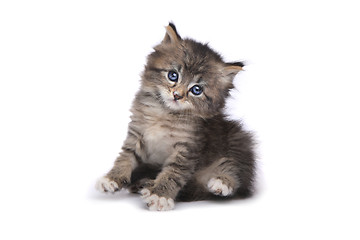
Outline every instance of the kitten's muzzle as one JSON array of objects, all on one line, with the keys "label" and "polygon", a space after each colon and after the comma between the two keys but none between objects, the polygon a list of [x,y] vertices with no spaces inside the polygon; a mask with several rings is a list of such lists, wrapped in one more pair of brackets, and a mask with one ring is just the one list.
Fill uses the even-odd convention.
[{"label": "kitten's muzzle", "polygon": [[173,92],[174,99],[175,101],[179,100],[183,98],[183,96],[181,95],[176,91]]}]

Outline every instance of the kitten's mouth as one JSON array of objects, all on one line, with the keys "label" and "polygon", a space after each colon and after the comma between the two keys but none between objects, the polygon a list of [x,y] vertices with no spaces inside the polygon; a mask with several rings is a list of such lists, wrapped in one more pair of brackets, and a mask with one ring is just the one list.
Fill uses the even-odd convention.
[{"label": "kitten's mouth", "polygon": [[164,91],[160,91],[160,93],[164,103],[165,103],[166,107],[172,110],[179,111],[183,110],[187,110],[191,108],[191,104],[189,102],[185,101],[184,102],[184,98],[179,96],[175,96],[173,93],[169,94],[169,93]]},{"label": "kitten's mouth", "polygon": [[186,102],[182,101],[172,98],[168,100],[166,105],[171,109],[174,110],[184,110],[189,109],[189,104],[186,104]]},{"label": "kitten's mouth", "polygon": [[171,99],[167,102],[171,102],[169,103],[176,106],[179,106],[183,104],[184,103],[180,103],[179,100],[173,99]]}]

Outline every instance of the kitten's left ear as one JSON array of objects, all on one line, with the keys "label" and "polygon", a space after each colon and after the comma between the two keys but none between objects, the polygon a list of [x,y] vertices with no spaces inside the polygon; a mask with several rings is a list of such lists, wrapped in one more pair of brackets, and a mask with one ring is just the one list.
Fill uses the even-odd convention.
[{"label": "kitten's left ear", "polygon": [[225,76],[234,77],[239,71],[243,70],[244,65],[245,66],[243,62],[233,62],[229,63],[226,63],[224,69]]},{"label": "kitten's left ear", "polygon": [[175,25],[173,23],[169,23],[169,24],[166,28],[166,34],[162,42],[163,43],[177,43],[182,40],[180,36],[177,32]]},{"label": "kitten's left ear", "polygon": [[235,76],[239,71],[243,70],[244,64],[243,62],[232,62],[230,63],[225,63],[225,65],[223,69],[223,74],[226,86],[229,88],[233,88],[234,87],[232,82]]}]

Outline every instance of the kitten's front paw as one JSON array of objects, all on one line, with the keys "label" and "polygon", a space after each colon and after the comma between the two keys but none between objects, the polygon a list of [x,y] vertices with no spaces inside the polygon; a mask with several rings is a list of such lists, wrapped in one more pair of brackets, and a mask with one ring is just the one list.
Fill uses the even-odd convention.
[{"label": "kitten's front paw", "polygon": [[211,192],[216,195],[225,196],[230,196],[233,192],[233,188],[228,186],[225,184],[224,184],[222,180],[217,178],[211,178],[208,183],[207,186],[210,192]]},{"label": "kitten's front paw", "polygon": [[146,188],[145,188],[140,191],[141,195],[142,198],[149,208],[149,210],[154,211],[164,211],[171,210],[174,208],[175,204],[173,199],[171,198],[159,197],[159,196],[155,194],[151,194],[150,190]]},{"label": "kitten's front paw", "polygon": [[114,181],[113,181],[106,177],[102,177],[97,181],[96,186],[95,186],[98,191],[103,192],[109,192],[113,193],[118,190],[119,190],[119,188],[118,184]]}]

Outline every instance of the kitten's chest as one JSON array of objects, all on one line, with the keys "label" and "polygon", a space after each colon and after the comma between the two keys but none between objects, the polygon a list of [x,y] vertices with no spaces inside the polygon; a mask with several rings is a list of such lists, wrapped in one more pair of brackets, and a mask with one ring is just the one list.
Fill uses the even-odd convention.
[{"label": "kitten's chest", "polygon": [[171,129],[160,122],[158,123],[154,123],[150,124],[144,129],[143,138],[143,149],[145,152],[145,157],[143,160],[148,163],[163,164],[168,157],[170,156],[173,151],[174,138],[171,134]]},{"label": "kitten's chest", "polygon": [[162,164],[168,159],[170,155],[174,153],[174,146],[176,142],[183,141],[188,137],[188,134],[181,133],[178,128],[178,127],[173,124],[169,124],[169,122],[158,121],[149,123],[144,130],[143,135],[143,161],[147,163]]}]

